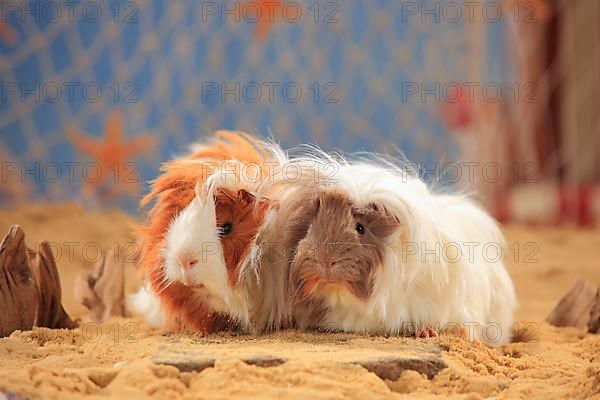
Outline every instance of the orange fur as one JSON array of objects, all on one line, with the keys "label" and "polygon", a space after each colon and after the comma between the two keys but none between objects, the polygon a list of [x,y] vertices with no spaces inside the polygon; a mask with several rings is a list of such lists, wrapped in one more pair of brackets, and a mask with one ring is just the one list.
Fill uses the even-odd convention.
[{"label": "orange fur", "polygon": [[[190,330],[208,333],[222,325],[223,316],[214,315],[208,305],[201,299],[195,296],[192,289],[181,284],[174,283],[164,288],[164,265],[163,252],[165,236],[171,222],[193,199],[195,195],[194,189],[197,182],[204,183],[210,175],[220,168],[219,162],[234,160],[247,165],[251,164],[256,167],[263,178],[268,174],[265,163],[272,160],[271,155],[258,140],[243,132],[217,131],[212,141],[201,146],[189,156],[164,163],[161,169],[162,173],[151,185],[151,192],[140,201],[142,207],[156,201],[149,211],[146,223],[136,229],[141,248],[140,272],[158,295],[168,315],[172,317],[169,328],[176,330]],[[227,247],[229,252],[239,258],[245,254],[246,248],[241,248],[240,242],[232,242]],[[247,212],[247,207],[234,213],[229,205],[228,217],[240,219],[241,213]],[[242,233],[248,234],[248,229],[242,229]],[[239,269],[239,259],[234,269]]]},{"label": "orange fur", "polygon": [[217,224],[221,225],[226,222],[233,223],[233,230],[230,235],[221,239],[225,262],[228,269],[228,279],[230,286],[235,287],[237,284],[242,261],[246,256],[251,243],[260,228],[269,204],[268,200],[264,199],[257,203],[255,197],[243,189],[236,192],[232,192],[228,190],[219,190],[216,195],[216,216]]}]

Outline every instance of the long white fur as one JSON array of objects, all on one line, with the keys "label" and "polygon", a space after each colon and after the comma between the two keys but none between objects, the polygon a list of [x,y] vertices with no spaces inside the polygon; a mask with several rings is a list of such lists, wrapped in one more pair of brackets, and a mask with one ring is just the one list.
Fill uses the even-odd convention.
[{"label": "long white fur", "polygon": [[286,327],[290,322],[291,315],[286,291],[287,283],[287,260],[283,256],[281,249],[277,248],[277,243],[279,239],[276,235],[275,223],[276,225],[279,212],[275,209],[270,209],[259,232],[242,267],[242,275],[244,279],[244,284],[251,302],[251,329],[255,333]]},{"label": "long white fur", "polygon": [[306,180],[321,176],[314,166],[325,163],[338,171],[326,181],[318,182],[322,186],[333,186],[347,194],[358,206],[374,202],[382,204],[401,221],[402,227],[386,244],[383,266],[377,270],[373,294],[366,302],[360,301],[348,291],[327,294],[326,301],[330,309],[321,327],[349,331],[384,332],[388,334],[410,334],[421,328],[443,329],[458,325],[467,330],[471,339],[478,339],[494,347],[510,341],[516,298],[513,285],[501,257],[497,258],[494,252],[504,249],[504,240],[501,232],[493,219],[466,196],[435,194],[417,177],[386,161],[379,161],[375,155],[368,161],[353,162],[312,149],[312,155],[290,161],[301,168]]},{"label": "long white fur", "polygon": [[156,295],[150,287],[144,284],[138,291],[132,294],[127,297],[127,303],[128,309],[134,313],[143,317],[147,324],[154,328],[159,329],[164,328],[166,321],[166,317],[161,305],[160,301]]}]

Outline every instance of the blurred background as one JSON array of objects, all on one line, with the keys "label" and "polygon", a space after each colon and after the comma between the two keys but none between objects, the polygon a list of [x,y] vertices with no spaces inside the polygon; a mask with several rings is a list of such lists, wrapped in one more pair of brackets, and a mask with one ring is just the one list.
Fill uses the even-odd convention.
[{"label": "blurred background", "polygon": [[351,0],[244,1],[122,0],[118,1],[60,1],[1,1],[0,40],[1,99],[0,104],[0,206],[9,207],[31,202],[75,202],[92,209],[120,208],[132,213],[162,162],[184,152],[190,143],[219,129],[238,129],[275,139],[287,148],[306,142],[342,152],[373,151],[407,158],[416,172],[432,184],[470,190],[502,221],[590,226],[600,220],[600,3],[596,0],[367,1]]}]

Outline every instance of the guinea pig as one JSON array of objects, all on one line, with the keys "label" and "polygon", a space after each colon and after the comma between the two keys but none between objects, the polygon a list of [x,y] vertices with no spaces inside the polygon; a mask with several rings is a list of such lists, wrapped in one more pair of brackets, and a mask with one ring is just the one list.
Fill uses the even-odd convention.
[{"label": "guinea pig", "polygon": [[[250,301],[245,294],[244,287],[240,288],[240,269],[256,236],[269,205],[268,199],[258,199],[245,189],[233,190],[210,185],[210,180],[206,183],[210,188],[197,190],[196,196],[172,221],[167,229],[160,267],[151,270],[147,277],[148,284],[138,296],[138,308],[148,308],[159,299],[166,314],[176,319],[170,322],[180,329],[207,332],[214,330],[215,321],[228,320],[243,327],[248,326]],[[155,325],[163,325],[166,321],[164,315],[157,316],[150,312],[148,321]]]},{"label": "guinea pig", "polygon": [[[302,172],[299,179],[281,185],[278,234],[287,250],[288,288],[293,319],[300,329],[311,328],[357,332],[427,336],[436,335],[439,330],[461,328],[468,331],[470,338],[480,340],[491,346],[502,345],[510,340],[516,299],[512,282],[500,257],[486,254],[484,248],[491,245],[500,252],[505,241],[494,220],[464,195],[436,195],[418,178],[387,162],[378,162],[374,156],[368,161],[349,161],[324,154],[315,158],[291,160]],[[328,179],[320,179],[324,170],[337,171]],[[319,163],[335,164],[334,168],[317,167]]]},{"label": "guinea pig", "polygon": [[[143,316],[153,326],[170,330],[188,330],[208,333],[237,324],[246,325],[248,321],[248,308],[246,292],[240,284],[242,267],[252,242],[256,236],[269,204],[269,200],[257,198],[249,191],[258,184],[247,179],[244,168],[249,165],[262,176],[267,176],[266,162],[278,163],[278,146],[267,144],[242,133],[220,132],[212,143],[196,145],[190,155],[166,163],[162,169],[163,173],[152,185],[151,193],[142,201],[142,206],[156,198],[145,225],[138,228],[142,249],[140,269],[146,285],[128,302],[133,311]],[[158,303],[160,311],[156,311]]]}]

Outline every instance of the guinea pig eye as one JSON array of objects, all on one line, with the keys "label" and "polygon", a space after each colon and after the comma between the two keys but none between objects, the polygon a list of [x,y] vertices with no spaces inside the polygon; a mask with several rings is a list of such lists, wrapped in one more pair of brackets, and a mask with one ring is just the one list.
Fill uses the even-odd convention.
[{"label": "guinea pig eye", "polygon": [[233,228],[233,224],[230,222],[224,222],[220,227],[220,234],[221,236],[225,236],[229,235],[232,231]]},{"label": "guinea pig eye", "polygon": [[357,223],[355,228],[357,232],[361,235],[365,233],[365,228],[362,224],[358,223]]}]

